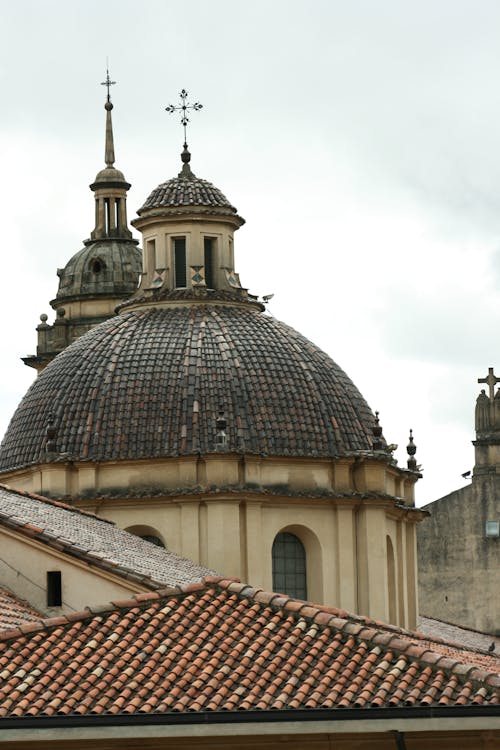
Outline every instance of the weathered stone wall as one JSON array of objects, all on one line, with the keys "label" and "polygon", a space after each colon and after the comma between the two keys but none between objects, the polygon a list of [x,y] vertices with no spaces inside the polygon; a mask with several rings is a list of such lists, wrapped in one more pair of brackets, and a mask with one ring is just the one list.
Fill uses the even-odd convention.
[{"label": "weathered stone wall", "polygon": [[493,633],[500,632],[500,539],[486,537],[485,530],[486,521],[500,520],[500,476],[489,474],[475,477],[473,483],[424,507],[432,514],[420,524],[417,530],[419,582],[419,610],[422,615],[458,624],[462,626]]}]

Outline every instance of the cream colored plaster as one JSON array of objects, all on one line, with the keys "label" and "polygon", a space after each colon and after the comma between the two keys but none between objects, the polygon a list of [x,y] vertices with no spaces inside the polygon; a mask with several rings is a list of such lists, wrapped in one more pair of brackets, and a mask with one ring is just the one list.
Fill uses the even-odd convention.
[{"label": "cream colored plaster", "polygon": [[[66,320],[77,319],[88,317],[113,316],[117,304],[124,298],[110,295],[109,298],[101,299],[78,300],[61,303],[64,307]],[[62,305],[55,305],[57,307]]]},{"label": "cream colored plaster", "polygon": [[[143,232],[143,246],[148,248],[148,243],[154,243],[155,253],[146,251],[144,255],[144,274],[141,287],[146,288],[150,286],[156,268],[165,268],[169,270],[166,285],[171,290],[174,286],[173,271],[174,267],[173,248],[173,239],[180,237],[186,237],[186,263],[188,268],[192,265],[204,265],[204,238],[214,239],[214,286],[219,289],[231,289],[224,275],[224,268],[233,268],[233,232],[241,223],[241,219],[234,216],[218,217],[202,217],[190,214],[186,214],[179,217],[165,216],[161,211],[156,215],[151,211],[147,217],[137,219],[132,223]],[[186,283],[190,286],[189,273]]]},{"label": "cream colored plaster", "polygon": [[[126,582],[107,572],[36,541],[8,529],[0,528],[0,579],[2,583],[47,616],[83,610],[87,605],[108,603],[113,600],[130,598],[133,594],[148,591],[147,587],[131,582]],[[61,571],[62,593],[63,606],[48,608],[47,603],[47,571]]]},{"label": "cream colored plaster", "polygon": [[[308,568],[308,596],[318,603],[341,607],[379,619],[389,619],[389,601],[386,535],[390,535],[395,559],[395,578],[396,624],[416,627],[416,579],[414,527],[422,515],[420,511],[399,505],[389,497],[360,498],[360,483],[368,495],[374,485],[378,493],[393,480],[401,485],[417,479],[404,471],[380,461],[361,461],[353,468],[353,460],[301,459],[223,454],[202,455],[140,461],[104,462],[98,464],[59,462],[11,473],[7,480],[14,486],[62,497],[72,491],[75,505],[109,518],[125,529],[148,528],[148,532],[161,538],[169,549],[210,567],[222,574],[246,580],[255,586],[272,589],[272,542],[279,531],[295,528],[306,549]],[[203,492],[202,487],[219,487],[219,492]],[[350,496],[334,496],[336,491],[354,493]]]}]

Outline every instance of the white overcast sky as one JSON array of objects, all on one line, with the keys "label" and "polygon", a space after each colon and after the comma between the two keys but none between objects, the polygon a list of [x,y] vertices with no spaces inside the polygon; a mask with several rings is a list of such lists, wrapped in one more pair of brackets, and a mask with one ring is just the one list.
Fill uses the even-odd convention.
[{"label": "white overcast sky", "polygon": [[460,474],[473,467],[474,403],[488,366],[500,366],[500,3],[496,0],[178,0],[57,0],[0,0],[1,112],[0,122],[2,245],[0,432],[34,376],[18,357],[35,352],[37,321],[57,291],[56,271],[80,248],[93,227],[93,198],[88,186],[104,163],[104,73],[108,56],[113,87],[116,164],[132,184],[129,196],[129,219],[156,185],[179,172],[182,131],[177,118],[163,111],[183,87],[205,108],[193,116],[188,136],[194,173],[217,184],[248,221],[236,236],[237,267],[244,285],[257,294],[275,293],[269,310],[324,348],[349,374],[373,408],[379,410],[387,441],[400,444],[395,456],[405,466],[408,429],[413,428],[424,475],[416,495],[420,505],[465,484]]}]

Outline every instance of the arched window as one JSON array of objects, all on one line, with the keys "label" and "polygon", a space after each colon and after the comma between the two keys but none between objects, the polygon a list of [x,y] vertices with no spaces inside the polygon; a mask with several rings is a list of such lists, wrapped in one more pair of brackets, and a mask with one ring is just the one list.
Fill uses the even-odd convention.
[{"label": "arched window", "polygon": [[159,533],[155,528],[145,525],[136,525],[125,528],[126,531],[147,541],[159,547],[166,548],[166,545]]},{"label": "arched window", "polygon": [[298,537],[288,532],[281,532],[275,537],[272,548],[272,560],[273,590],[300,599],[307,599],[306,556],[304,546]]},{"label": "arched window", "polygon": [[147,534],[143,534],[145,535],[140,535],[140,538],[153,544],[159,547],[160,547],[164,548],[165,546],[163,542],[159,537],[153,535]]}]

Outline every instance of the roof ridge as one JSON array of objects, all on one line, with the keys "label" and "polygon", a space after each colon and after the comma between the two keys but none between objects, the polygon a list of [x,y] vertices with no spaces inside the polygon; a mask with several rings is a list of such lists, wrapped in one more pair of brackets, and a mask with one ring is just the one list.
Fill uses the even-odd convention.
[{"label": "roof ridge", "polygon": [[19,489],[7,484],[0,483],[0,490],[3,489],[9,492],[43,502],[49,505],[81,515],[90,517],[111,525],[116,526],[115,522],[92,512],[81,509],[59,500],[55,500],[37,493],[26,491],[28,490]]},{"label": "roof ridge", "polygon": [[[400,628],[340,609],[325,607],[274,592],[268,592],[242,582],[238,579],[221,576],[205,576],[202,581],[158,589],[154,591],[133,595],[131,599],[116,600],[100,605],[87,606],[84,610],[50,618],[42,618],[36,622],[27,624],[0,633],[0,642],[15,639],[31,633],[38,632],[126,609],[130,609],[167,598],[177,597],[204,592],[210,589],[227,591],[241,598],[251,599],[257,603],[287,612],[293,616],[308,620],[323,628],[329,627],[378,647],[395,651],[401,655],[430,667],[433,671],[442,670],[455,675],[462,680],[469,680],[475,683],[484,682],[494,688],[500,688],[500,673],[454,658],[403,639],[401,635],[420,638],[422,634]],[[467,652],[472,650],[452,644],[457,650]],[[387,632],[380,632],[382,628]]]},{"label": "roof ridge", "polygon": [[146,585],[151,585],[155,588],[163,586],[162,582],[149,575],[140,573],[125,565],[115,562],[108,558],[99,556],[92,552],[83,550],[73,543],[63,540],[53,532],[41,528],[33,524],[21,522],[5,514],[0,509],[0,523],[30,538],[75,558],[86,560],[88,564],[115,574],[122,578]]},{"label": "roof ridge", "polygon": [[[500,672],[482,669],[473,664],[468,664],[446,656],[425,646],[419,646],[398,636],[402,635],[413,638],[450,645],[460,651],[485,653],[480,650],[473,649],[441,639],[433,639],[417,631],[411,631],[361,615],[349,613],[345,610],[317,605],[274,592],[266,592],[243,583],[222,579],[216,582],[218,586],[244,598],[250,598],[259,603],[289,612],[293,615],[305,618],[323,627],[334,627],[335,629],[385,648],[389,648],[429,666],[433,669],[443,669],[460,677],[478,681],[485,681],[496,687],[500,687]],[[390,633],[380,633],[381,628]]]}]

